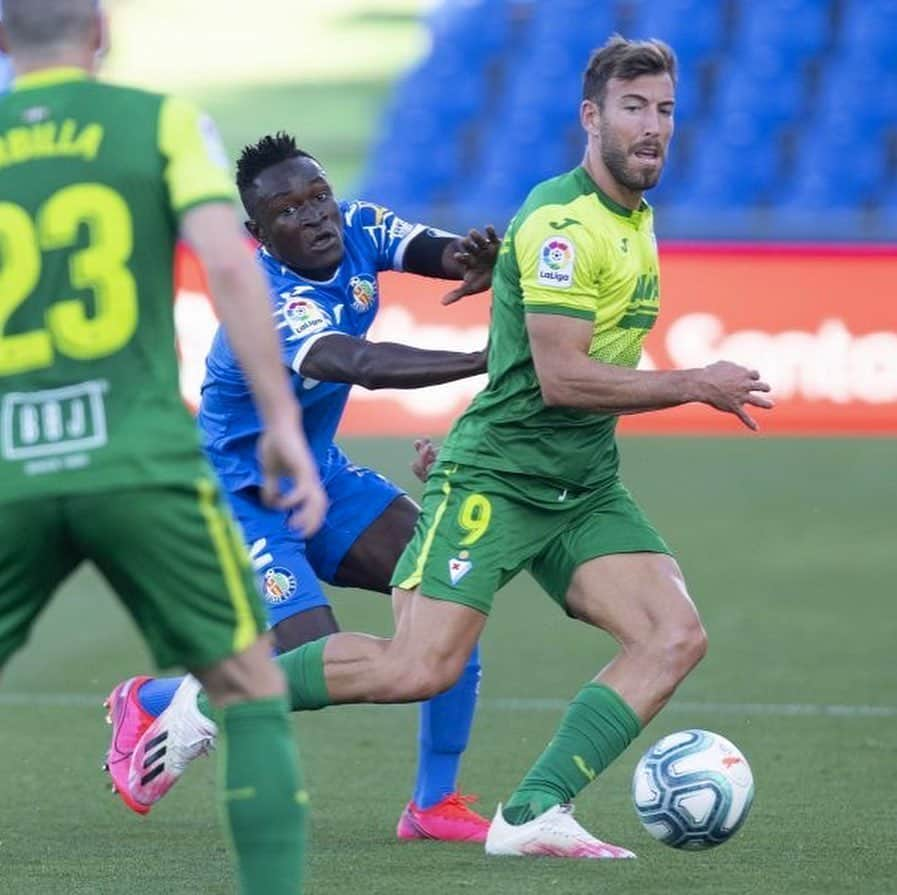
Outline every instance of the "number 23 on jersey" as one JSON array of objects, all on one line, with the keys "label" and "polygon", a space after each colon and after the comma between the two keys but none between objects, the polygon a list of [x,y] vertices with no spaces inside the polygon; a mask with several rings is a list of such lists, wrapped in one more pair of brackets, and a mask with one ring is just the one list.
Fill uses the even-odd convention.
[{"label": "number 23 on jersey", "polygon": [[[0,377],[51,367],[57,352],[75,360],[93,360],[112,354],[128,343],[138,327],[138,298],[136,281],[127,266],[133,250],[132,218],[126,202],[116,191],[100,183],[79,183],[58,190],[41,205],[33,219],[23,207],[9,202],[0,202]],[[70,290],[91,290],[94,300],[93,314],[88,315],[84,302],[71,295],[60,294],[44,309],[44,327],[10,335],[5,332],[13,313],[33,296],[39,284],[47,253],[72,248],[68,261],[68,283]],[[82,224],[88,231],[87,245],[78,249]]]}]

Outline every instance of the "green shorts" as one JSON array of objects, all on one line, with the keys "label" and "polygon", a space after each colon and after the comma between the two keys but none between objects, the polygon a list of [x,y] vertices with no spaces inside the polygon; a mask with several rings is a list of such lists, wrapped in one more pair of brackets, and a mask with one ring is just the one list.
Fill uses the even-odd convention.
[{"label": "green shorts", "polygon": [[58,586],[85,558],[98,567],[134,618],[160,667],[179,665],[200,669],[248,648],[265,628],[264,612],[244,545],[215,484],[205,478],[192,487],[163,485],[0,504],[0,667],[27,641],[32,625]]},{"label": "green shorts", "polygon": [[672,553],[623,485],[616,479],[598,491],[573,491],[542,479],[455,464],[439,464],[428,477],[422,503],[422,512],[413,537],[397,564],[391,583],[406,590],[417,588],[428,597],[460,603],[488,615],[497,590],[526,568],[547,593],[566,611],[566,595],[575,569],[589,559],[605,555],[637,552]]}]

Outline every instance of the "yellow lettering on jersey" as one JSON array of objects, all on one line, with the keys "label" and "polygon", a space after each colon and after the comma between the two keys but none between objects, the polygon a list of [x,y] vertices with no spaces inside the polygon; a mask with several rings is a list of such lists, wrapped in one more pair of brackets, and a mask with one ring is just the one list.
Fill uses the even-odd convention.
[{"label": "yellow lettering on jersey", "polygon": [[71,156],[80,157],[87,161],[93,161],[98,154],[104,135],[103,126],[95,122],[81,126],[73,119],[67,119],[60,125],[56,122],[42,122],[29,126],[11,128],[0,136],[0,168],[43,158]]}]

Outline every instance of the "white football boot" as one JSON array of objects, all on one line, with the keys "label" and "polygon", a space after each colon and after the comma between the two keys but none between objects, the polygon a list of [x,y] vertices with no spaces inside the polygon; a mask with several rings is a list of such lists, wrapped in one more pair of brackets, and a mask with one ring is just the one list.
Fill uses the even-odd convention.
[{"label": "white football boot", "polygon": [[601,841],[589,834],[573,817],[574,807],[570,804],[557,805],[530,821],[519,825],[511,825],[505,821],[500,803],[489,829],[484,849],[488,855],[516,856],[543,856],[588,859],[621,859],[636,858],[635,854],[624,848]]},{"label": "white football boot", "polygon": [[149,807],[159,801],[178,780],[190,762],[198,756],[207,754],[215,748],[217,726],[200,711],[197,705],[197,697],[202,685],[191,675],[187,675],[179,686],[167,708],[148,726],[134,748],[128,780],[129,795],[138,804]]}]

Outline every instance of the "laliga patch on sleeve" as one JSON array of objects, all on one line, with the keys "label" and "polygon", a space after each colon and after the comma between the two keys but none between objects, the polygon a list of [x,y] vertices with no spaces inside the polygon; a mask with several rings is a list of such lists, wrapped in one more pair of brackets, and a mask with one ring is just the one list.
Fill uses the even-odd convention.
[{"label": "laliga patch on sleeve", "polygon": [[559,289],[568,289],[572,286],[575,255],[575,248],[573,243],[566,237],[559,235],[553,235],[543,242],[539,252],[539,260],[537,274],[537,282],[541,285]]},{"label": "laliga patch on sleeve", "polygon": [[310,299],[293,297],[286,300],[283,306],[282,312],[284,321],[292,332],[291,340],[305,337],[323,330],[331,325],[331,319],[328,313],[316,303]]}]

